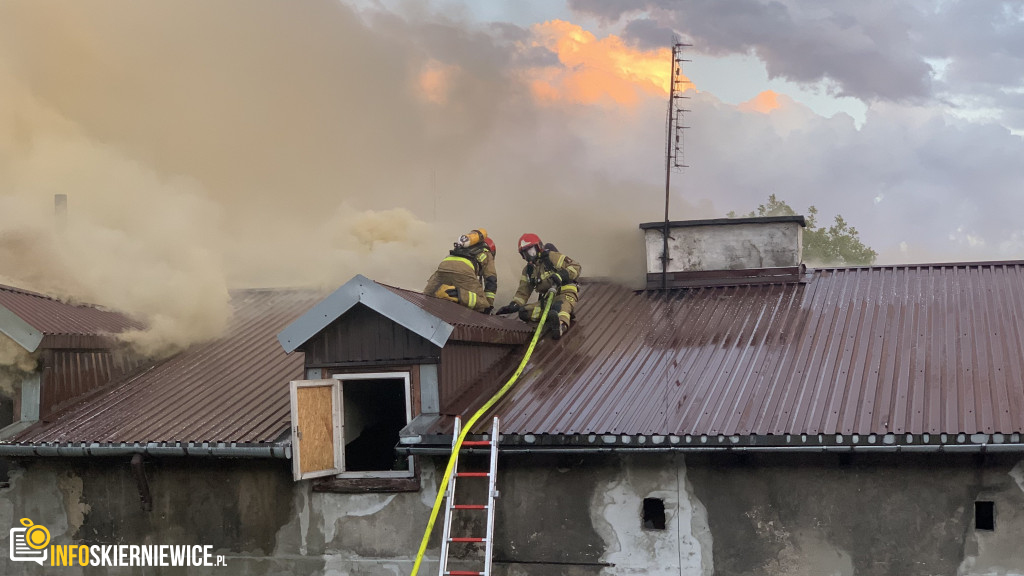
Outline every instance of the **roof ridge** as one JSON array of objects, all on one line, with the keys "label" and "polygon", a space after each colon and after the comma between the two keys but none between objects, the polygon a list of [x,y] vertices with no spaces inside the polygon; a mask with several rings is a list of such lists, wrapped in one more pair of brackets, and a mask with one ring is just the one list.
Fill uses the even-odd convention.
[{"label": "roof ridge", "polygon": [[995,260],[991,261],[972,261],[950,262],[911,263],[895,264],[851,265],[838,265],[814,267],[807,265],[807,272],[811,273],[828,270],[846,270],[869,269],[879,270],[886,269],[942,268],[972,267],[1015,266],[1020,266],[1024,265],[1024,260]]}]

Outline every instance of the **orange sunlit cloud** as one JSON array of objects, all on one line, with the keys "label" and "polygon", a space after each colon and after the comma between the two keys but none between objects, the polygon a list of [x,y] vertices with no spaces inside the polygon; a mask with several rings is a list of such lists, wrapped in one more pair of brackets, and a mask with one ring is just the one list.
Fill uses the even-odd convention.
[{"label": "orange sunlit cloud", "polygon": [[426,100],[435,104],[444,104],[447,100],[449,87],[453,76],[457,70],[457,66],[447,65],[435,60],[430,60],[425,65],[418,77],[418,86],[422,97]]},{"label": "orange sunlit cloud", "polygon": [[[671,48],[665,48],[647,51],[635,49],[627,45],[620,37],[613,35],[598,39],[580,26],[561,20],[553,20],[532,26],[534,38],[532,45],[543,47],[558,55],[560,65],[532,69],[527,72],[534,97],[543,102],[568,101],[589,104],[607,100],[620,105],[634,106],[643,94],[661,96],[668,94],[671,70]],[[689,90],[693,84],[684,84]]]},{"label": "orange sunlit cloud", "polygon": [[767,114],[781,107],[778,99],[779,95],[775,92],[771,90],[765,90],[752,99],[738,105],[739,109],[746,112],[757,112]]}]

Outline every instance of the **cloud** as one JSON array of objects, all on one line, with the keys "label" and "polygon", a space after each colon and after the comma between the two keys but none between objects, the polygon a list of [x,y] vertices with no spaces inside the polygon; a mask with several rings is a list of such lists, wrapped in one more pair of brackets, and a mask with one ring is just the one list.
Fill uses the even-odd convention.
[{"label": "cloud", "polygon": [[780,107],[779,100],[779,95],[775,92],[771,90],[767,90],[760,93],[753,99],[737,106],[740,110],[758,112],[763,114],[767,114]]},{"label": "cloud", "polygon": [[533,26],[532,47],[541,46],[558,56],[558,64],[539,68],[531,68],[526,71],[534,96],[542,101],[563,100],[587,104],[604,101],[616,105],[635,106],[643,94],[667,95],[670,78],[670,49],[637,50],[627,45],[618,36],[610,35],[600,39],[580,26],[562,20],[553,20]]}]

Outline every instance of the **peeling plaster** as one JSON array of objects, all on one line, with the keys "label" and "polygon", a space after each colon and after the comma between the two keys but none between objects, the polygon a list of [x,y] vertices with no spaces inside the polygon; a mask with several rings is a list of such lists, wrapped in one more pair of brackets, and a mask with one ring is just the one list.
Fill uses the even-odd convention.
[{"label": "peeling plaster", "polygon": [[[709,576],[714,573],[711,552],[711,538],[706,519],[706,512],[691,490],[686,489],[686,470],[684,458],[679,456],[674,467],[647,467],[638,465],[634,459],[624,456],[624,464],[615,475],[598,485],[591,503],[591,517],[595,529],[606,544],[606,551],[601,560],[614,565],[614,574],[641,573],[655,575],[676,575]],[[642,502],[644,498],[659,498],[664,501],[666,512],[666,530],[643,529],[642,524]]]},{"label": "peeling plaster", "polygon": [[694,560],[696,565],[691,568],[694,575],[699,574],[696,569],[700,569],[701,576],[714,576],[713,539],[708,520],[707,510],[704,505],[697,497],[686,473],[685,457],[680,456],[677,468],[677,482],[680,486],[679,491],[687,497],[678,499],[680,505],[679,518],[690,517],[690,538],[680,536],[680,563],[682,567],[688,565],[683,560],[684,556]]},{"label": "peeling plaster", "polygon": [[[277,531],[274,556],[280,556],[296,552],[300,555],[305,556],[309,553],[307,541],[310,524],[310,489],[307,482],[296,482],[292,493],[294,516]],[[296,542],[296,532],[299,538]]]},{"label": "peeling plaster", "polygon": [[1024,459],[1015,465],[1008,473],[1011,478],[1015,481],[1018,487],[1024,493]]},{"label": "peeling plaster", "polygon": [[421,480],[420,501],[427,507],[432,509],[435,503],[437,497],[440,479],[443,472],[436,469],[428,459],[422,458],[420,461],[420,476]]},{"label": "peeling plaster", "polygon": [[57,475],[57,486],[63,496],[68,526],[68,536],[73,537],[79,530],[84,522],[85,516],[92,510],[90,505],[82,502],[83,486],[83,478],[68,470]]},{"label": "peeling plaster", "polygon": [[322,527],[326,542],[331,542],[335,539],[336,523],[339,518],[370,516],[379,512],[389,505],[395,498],[395,494],[348,494],[341,498],[333,494],[318,494],[314,495],[318,505],[317,507],[321,514]]},{"label": "peeling plaster", "polygon": [[827,576],[854,576],[854,566],[850,554],[824,539],[819,534],[808,531],[800,531],[793,533],[785,532],[784,546],[772,566],[767,567],[766,574],[801,574]]}]

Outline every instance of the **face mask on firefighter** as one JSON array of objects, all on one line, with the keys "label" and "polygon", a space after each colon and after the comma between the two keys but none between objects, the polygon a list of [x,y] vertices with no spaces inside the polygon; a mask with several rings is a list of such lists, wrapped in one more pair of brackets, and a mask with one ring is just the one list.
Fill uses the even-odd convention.
[{"label": "face mask on firefighter", "polygon": [[538,250],[536,246],[531,246],[524,250],[521,254],[525,260],[531,261],[535,259],[538,254]]}]

